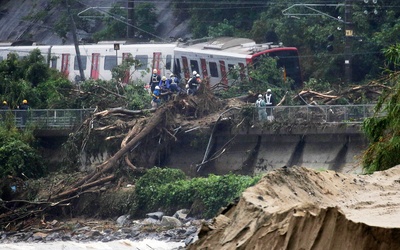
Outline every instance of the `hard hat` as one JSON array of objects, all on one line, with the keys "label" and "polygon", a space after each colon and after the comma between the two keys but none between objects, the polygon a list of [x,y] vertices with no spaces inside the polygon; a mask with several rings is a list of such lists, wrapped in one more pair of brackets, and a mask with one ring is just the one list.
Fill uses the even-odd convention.
[{"label": "hard hat", "polygon": [[170,77],[173,77],[175,75],[172,73],[171,72]]},{"label": "hard hat", "polygon": [[166,76],[163,76],[162,79],[164,81],[167,79]]},{"label": "hard hat", "polygon": [[260,94],[259,93],[258,98],[262,98],[262,95]]},{"label": "hard hat", "polygon": [[200,75],[198,74],[196,74],[196,77],[200,77]]},{"label": "hard hat", "polygon": [[157,69],[153,69],[153,73],[156,74],[158,72]]},{"label": "hard hat", "polygon": [[5,101],[3,101],[3,104],[7,105],[7,102]]},{"label": "hard hat", "polygon": [[197,73],[197,71],[193,71],[193,75],[196,75]]},{"label": "hard hat", "polygon": [[271,89],[268,89],[267,92],[271,92]]},{"label": "hard hat", "polygon": [[160,87],[158,86],[156,86],[155,89],[160,89]]},{"label": "hard hat", "polygon": [[23,104],[27,104],[27,100],[23,100]]}]

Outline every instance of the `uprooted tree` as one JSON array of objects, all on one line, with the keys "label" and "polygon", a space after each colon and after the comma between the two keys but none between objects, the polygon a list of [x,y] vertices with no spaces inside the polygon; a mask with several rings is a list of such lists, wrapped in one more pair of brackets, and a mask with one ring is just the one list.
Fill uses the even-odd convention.
[{"label": "uprooted tree", "polygon": [[[148,168],[153,167],[158,152],[161,148],[159,141],[163,141],[162,145],[167,145],[169,141],[175,141],[177,128],[183,130],[191,128],[190,120],[203,117],[221,109],[223,103],[202,85],[195,96],[189,96],[185,94],[180,94],[173,96],[173,100],[167,102],[156,110],[134,111],[118,108],[94,112],[92,116],[83,123],[76,133],[71,136],[69,144],[79,143],[71,153],[80,156],[90,144],[100,145],[110,140],[115,145],[120,144],[115,151],[108,152],[111,156],[106,160],[88,171],[88,173],[71,183],[67,183],[63,180],[49,190],[46,198],[41,201],[35,202],[23,200],[6,201],[5,211],[0,215],[0,225],[15,224],[26,218],[39,215],[48,210],[69,205],[71,201],[89,190],[122,177],[115,173],[119,170],[139,175]],[[136,166],[135,157],[145,157],[147,164]],[[96,132],[98,136],[91,136]],[[7,209],[12,206],[15,209]],[[145,115],[150,112],[154,114]],[[98,138],[105,141],[100,142]]]},{"label": "uprooted tree", "polygon": [[[12,224],[16,225],[28,217],[39,217],[49,210],[60,209],[69,205],[81,195],[98,190],[104,185],[111,182],[117,187],[124,181],[124,173],[139,175],[156,165],[157,157],[169,144],[177,141],[177,133],[197,128],[204,117],[210,117],[204,125],[211,127],[220,121],[223,114],[232,110],[241,110],[241,105],[255,102],[257,94],[251,92],[240,100],[236,107],[227,101],[217,98],[203,83],[195,96],[189,96],[184,93],[176,95],[167,102],[157,109],[143,110],[134,111],[120,108],[97,110],[80,127],[76,132],[72,134],[65,145],[67,149],[66,163],[72,171],[82,170],[82,166],[87,166],[85,159],[106,153],[106,161],[99,160],[99,165],[84,169],[87,174],[81,175],[72,181],[61,180],[49,189],[46,195],[37,201],[25,200],[13,200],[3,202],[3,208],[0,217],[0,225],[4,226]],[[351,99],[353,95],[358,98],[367,95],[377,95],[388,86],[371,83],[370,85],[355,87],[341,93],[320,93],[310,90],[305,90],[293,95],[288,94],[281,97],[278,105],[284,105],[287,98],[291,103],[295,101],[302,104],[312,105],[318,103],[336,104],[341,98]],[[203,161],[197,166],[200,168],[215,156],[210,156],[208,146]],[[245,123],[243,117],[237,118],[235,128]],[[116,100],[121,100],[116,92]],[[211,130],[211,140],[213,130]]]}]

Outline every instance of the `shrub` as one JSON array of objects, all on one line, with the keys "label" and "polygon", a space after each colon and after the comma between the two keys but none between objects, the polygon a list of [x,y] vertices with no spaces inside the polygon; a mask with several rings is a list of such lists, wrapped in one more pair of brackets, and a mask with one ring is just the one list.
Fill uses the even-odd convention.
[{"label": "shrub", "polygon": [[211,175],[206,178],[202,177],[200,178],[186,179],[182,171],[179,170],[154,168],[139,179],[136,185],[136,203],[133,209],[135,215],[143,216],[145,213],[160,210],[170,214],[181,208],[191,208],[191,214],[195,216],[210,218],[216,215],[220,208],[226,206],[236,198],[248,187],[257,183],[260,177],[243,176],[231,174],[221,176]]},{"label": "shrub", "polygon": [[35,142],[33,136],[32,131],[27,130],[21,131],[16,129],[14,124],[10,123],[10,119],[13,120],[13,117],[6,117],[5,122],[0,124],[0,179],[1,179],[8,175],[16,177],[27,178],[37,178],[42,176],[46,173],[46,169],[42,162],[40,155],[33,146]]}]

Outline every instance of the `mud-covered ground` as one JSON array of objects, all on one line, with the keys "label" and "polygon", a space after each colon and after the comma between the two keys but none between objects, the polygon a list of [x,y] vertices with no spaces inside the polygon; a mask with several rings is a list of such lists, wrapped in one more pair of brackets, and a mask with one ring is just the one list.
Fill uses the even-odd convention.
[{"label": "mud-covered ground", "polygon": [[200,239],[188,249],[317,249],[400,249],[400,222],[399,218],[400,206],[400,165],[388,170],[368,175],[345,174],[332,171],[318,171],[310,169],[296,167],[279,169],[266,174],[257,185],[246,190],[238,203],[227,209],[214,219],[212,223],[203,226],[199,235]]}]

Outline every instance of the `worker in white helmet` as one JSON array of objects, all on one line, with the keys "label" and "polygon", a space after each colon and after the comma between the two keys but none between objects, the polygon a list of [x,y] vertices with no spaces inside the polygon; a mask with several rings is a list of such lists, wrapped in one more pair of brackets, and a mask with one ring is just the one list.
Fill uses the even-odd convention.
[{"label": "worker in white helmet", "polygon": [[267,117],[268,121],[273,121],[274,119],[273,112],[273,108],[275,105],[275,99],[271,91],[271,89],[268,89],[265,95],[265,101],[267,108],[266,106]]},{"label": "worker in white helmet", "polygon": [[267,116],[265,108],[266,106],[266,104],[262,94],[260,94],[259,93],[258,98],[255,104],[258,113],[258,117],[259,121],[261,121],[266,120]]}]

